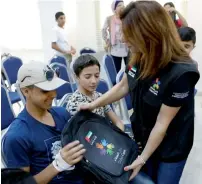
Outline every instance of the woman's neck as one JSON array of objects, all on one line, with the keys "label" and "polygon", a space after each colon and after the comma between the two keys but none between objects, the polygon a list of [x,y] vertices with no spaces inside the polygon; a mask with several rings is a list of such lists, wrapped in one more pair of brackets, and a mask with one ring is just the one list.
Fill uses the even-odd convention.
[{"label": "woman's neck", "polygon": [[115,13],[114,16],[118,19],[120,19],[120,15],[117,13]]}]

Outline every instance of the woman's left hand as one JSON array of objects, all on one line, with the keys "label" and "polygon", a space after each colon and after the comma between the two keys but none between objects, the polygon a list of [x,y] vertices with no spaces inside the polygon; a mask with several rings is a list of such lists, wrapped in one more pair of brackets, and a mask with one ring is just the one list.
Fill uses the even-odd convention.
[{"label": "woman's left hand", "polygon": [[141,159],[139,159],[139,157],[130,165],[125,167],[124,170],[126,171],[133,170],[132,174],[129,179],[130,182],[136,175],[137,175],[144,164],[143,163]]}]

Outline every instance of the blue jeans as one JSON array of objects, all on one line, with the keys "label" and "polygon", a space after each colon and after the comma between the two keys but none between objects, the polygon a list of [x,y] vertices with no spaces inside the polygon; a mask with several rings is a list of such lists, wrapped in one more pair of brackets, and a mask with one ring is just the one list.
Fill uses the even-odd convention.
[{"label": "blue jeans", "polygon": [[178,162],[174,163],[170,163],[160,162],[158,171],[157,184],[179,184],[180,179],[185,165],[186,164],[186,160],[185,160]]},{"label": "blue jeans", "polygon": [[[157,184],[179,184],[180,179],[185,165],[186,163],[186,159],[179,162],[168,163],[166,162],[160,162],[156,163],[156,161],[152,161],[154,162],[152,163],[151,159],[146,165],[147,172],[146,172],[152,179]],[[155,164],[153,163],[155,162]]]},{"label": "blue jeans", "polygon": [[155,184],[151,179],[151,178],[144,173],[143,172],[139,172],[133,180],[128,183],[131,184]]}]

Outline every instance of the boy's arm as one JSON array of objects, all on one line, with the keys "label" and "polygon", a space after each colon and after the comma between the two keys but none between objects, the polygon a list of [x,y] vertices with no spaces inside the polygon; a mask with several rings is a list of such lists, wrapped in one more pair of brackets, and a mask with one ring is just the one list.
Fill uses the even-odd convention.
[{"label": "boy's arm", "polygon": [[59,47],[56,42],[52,42],[52,49],[53,49],[63,54],[71,54],[71,50],[69,51],[64,51],[61,49]]},{"label": "boy's arm", "polygon": [[[61,150],[59,154],[60,154],[64,162],[65,161],[69,167],[70,168],[72,168],[72,166],[79,162],[83,159],[83,154],[84,154],[86,150],[84,149],[83,145],[78,142],[80,141],[75,141],[71,143],[70,143],[63,148]],[[43,170],[38,174],[34,176],[35,181],[36,179],[37,184],[46,184],[50,182],[55,176],[59,174],[60,171],[55,168],[54,164],[51,164]],[[63,169],[66,170],[71,170],[69,169]]]},{"label": "boy's arm", "polygon": [[[49,183],[60,171],[71,169],[73,165],[77,163],[83,158],[83,154],[85,153],[85,149],[83,147],[79,142],[78,140],[67,145],[63,148],[61,150],[56,157],[61,156],[57,160],[58,162],[55,161],[39,173],[37,175],[33,176],[37,183],[40,184],[44,184]],[[20,168],[28,172],[30,172],[30,166],[31,148],[31,144],[27,138],[26,136],[20,135],[21,136],[7,135],[5,139],[3,145],[3,150],[4,152],[6,165],[9,167],[18,168]]]},{"label": "boy's arm", "polygon": [[185,27],[189,26],[188,25],[187,21],[186,20],[179,11],[175,10],[175,11],[179,18],[182,22],[182,26]]},{"label": "boy's arm", "polygon": [[106,114],[112,122],[112,123],[122,130],[123,132],[124,130],[124,125],[121,119],[111,110],[106,113]]}]

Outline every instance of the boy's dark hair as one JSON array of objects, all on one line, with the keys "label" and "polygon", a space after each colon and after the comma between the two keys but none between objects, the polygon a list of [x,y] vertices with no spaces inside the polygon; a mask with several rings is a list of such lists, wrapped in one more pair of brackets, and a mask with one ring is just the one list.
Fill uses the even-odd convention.
[{"label": "boy's dark hair", "polygon": [[195,46],[196,40],[196,33],[194,29],[190,27],[181,27],[183,28],[179,28],[178,31],[179,34],[182,41],[192,41]]},{"label": "boy's dark hair", "polygon": [[55,14],[55,18],[57,21],[59,17],[65,15],[63,12],[58,12]]},{"label": "boy's dark hair", "polygon": [[75,72],[76,76],[79,76],[83,69],[90,66],[97,65],[99,68],[100,71],[100,66],[99,62],[94,56],[87,54],[84,55],[82,55],[77,58],[74,63],[73,66],[74,74]]},{"label": "boy's dark hair", "polygon": [[175,5],[171,2],[168,2],[164,4],[164,8],[167,4],[168,5],[171,7],[174,7],[175,9]]}]

